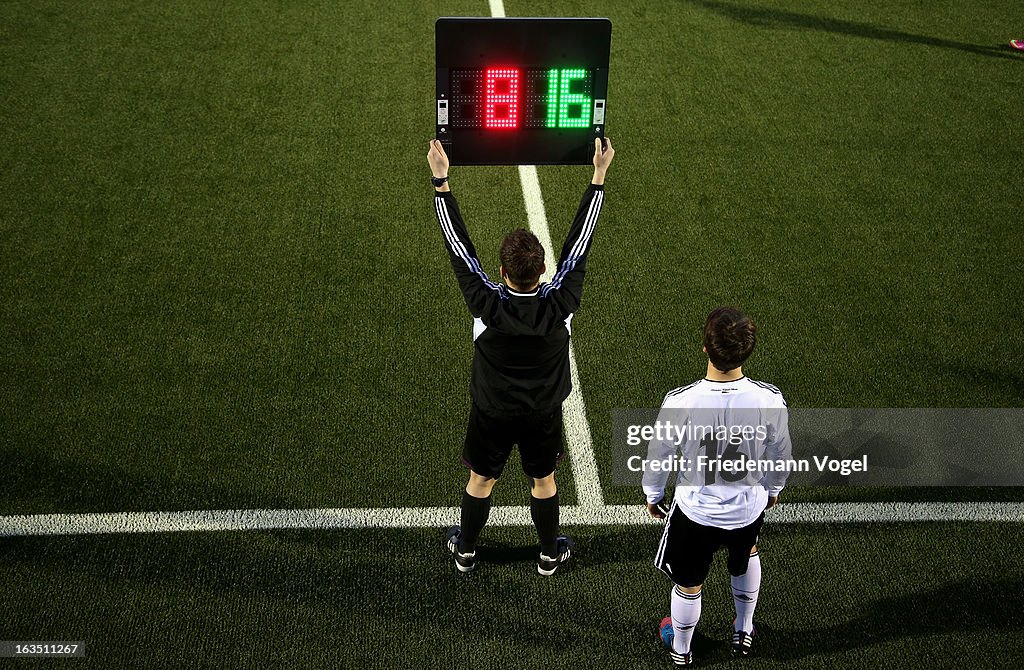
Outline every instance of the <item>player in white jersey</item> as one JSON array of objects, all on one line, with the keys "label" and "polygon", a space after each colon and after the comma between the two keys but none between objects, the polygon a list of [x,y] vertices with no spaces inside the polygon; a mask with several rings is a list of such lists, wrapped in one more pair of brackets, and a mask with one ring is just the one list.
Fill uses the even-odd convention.
[{"label": "player in white jersey", "polygon": [[750,652],[754,634],[753,617],[761,581],[761,564],[756,544],[766,509],[775,506],[789,470],[781,466],[792,459],[785,400],[777,387],[745,377],[741,366],[755,349],[756,329],[751,319],[734,307],[721,307],[711,312],[704,327],[704,350],[709,357],[706,377],[666,394],[658,420],[664,430],[648,446],[648,463],[675,458],[677,478],[673,504],[666,510],[665,489],[671,472],[666,468],[644,470],[643,487],[649,513],[658,518],[669,516],[654,564],[672,580],[671,616],[663,620],[661,632],[675,665],[690,665],[693,661],[690,644],[701,610],[701,588],[708,574],[714,553],[724,544],[727,549],[736,613],[731,650],[743,656]]}]

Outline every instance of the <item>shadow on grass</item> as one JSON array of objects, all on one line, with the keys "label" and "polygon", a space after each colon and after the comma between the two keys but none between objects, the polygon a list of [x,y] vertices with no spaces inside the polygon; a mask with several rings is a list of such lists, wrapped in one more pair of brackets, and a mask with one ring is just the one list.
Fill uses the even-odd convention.
[{"label": "shadow on grass", "polygon": [[[663,583],[654,578],[645,544],[634,532],[581,533],[578,545],[603,556],[590,556],[554,579],[539,579],[534,573],[483,565],[480,574],[456,575],[441,546],[440,529],[400,532],[307,533],[288,531],[266,533],[162,534],[135,537],[21,538],[0,542],[0,565],[34,590],[34,603],[48,603],[48,588],[67,592],[100,583],[110,586],[104,595],[125,602],[125,612],[147,612],[146,620],[114,619],[102,623],[140,639],[152,634],[182,634],[177,622],[192,619],[198,606],[208,620],[224,614],[226,601],[246,605],[248,628],[283,630],[308,617],[350,627],[352,636],[375,636],[372,647],[390,649],[389,631],[378,623],[400,618],[405,624],[433,635],[450,635],[437,652],[461,641],[500,639],[558,655],[591,639],[617,651],[623,667],[643,667],[663,654],[652,628],[657,618],[643,619],[654,590],[664,595]],[[860,600],[855,593],[808,581],[793,581],[805,594],[806,608],[822,611],[819,625],[808,628],[776,628],[761,622],[756,654],[767,660],[790,661],[821,654],[838,656],[898,639],[919,645],[930,635],[955,634],[969,640],[972,635],[1021,629],[1024,619],[1018,599],[1024,591],[1024,577],[992,578],[984,573],[984,557],[957,557],[974,561],[976,579],[936,580],[916,592],[899,583],[900,593],[874,600]],[[15,605],[8,629],[17,636],[66,620],[68,613],[23,601]],[[703,664],[712,665],[731,659],[726,637],[717,632],[696,637],[693,648]],[[534,560],[536,548],[511,542],[489,546],[480,558],[496,563]],[[595,570],[590,568],[620,561],[642,566]],[[846,618],[851,597],[857,603],[856,618]],[[856,578],[839,584],[856,591]],[[76,617],[88,615],[87,606]]]},{"label": "shadow on grass", "polygon": [[[957,581],[919,593],[904,594],[867,603],[858,618],[811,629],[778,629],[757,619],[756,657],[783,662],[792,662],[807,657],[841,656],[855,650],[898,640],[913,644],[915,639],[946,634],[958,634],[968,637],[977,632],[1019,629],[1024,625],[1024,616],[1019,605],[1019,594],[1024,592],[1024,580],[1011,578],[1002,580]],[[692,642],[692,650],[703,666],[728,663],[734,659],[724,634],[719,639],[702,635],[698,630]]]},{"label": "shadow on grass", "polygon": [[811,630],[774,630],[761,623],[759,656],[781,660],[793,660],[827,651],[836,654],[889,641],[953,633],[966,634],[990,630],[1019,629],[1024,625],[1024,613],[1019,605],[1020,594],[1024,592],[1024,579],[1015,577],[998,580],[965,580],[953,582],[923,592],[900,595],[868,603],[860,616],[855,619]]},{"label": "shadow on grass", "polygon": [[0,448],[0,470],[6,473],[0,511],[2,515],[72,512],[103,512],[133,510],[155,510],[241,508],[252,507],[255,499],[264,507],[291,507],[290,502],[279,496],[262,494],[246,489],[244,485],[228,484],[223,477],[216,481],[196,481],[184,477],[178,478],[173,472],[147,473],[133,472],[127,463],[115,465],[101,458],[89,459],[64,455],[55,450],[24,443],[16,448]]},{"label": "shadow on grass", "polygon": [[537,560],[539,552],[539,545],[513,545],[501,544],[497,545],[493,544],[480,544],[477,551],[480,562],[499,565],[506,565],[518,563],[528,564]]},{"label": "shadow on grass", "polygon": [[1002,402],[1008,407],[1019,407],[1024,401],[1024,375],[992,365],[988,365],[980,362],[976,365],[968,365],[960,363],[949,363],[939,360],[928,360],[926,364],[939,368],[949,375],[953,383],[963,387],[975,387],[988,396],[982,402]]},{"label": "shadow on grass", "polygon": [[1015,54],[1008,45],[978,45],[931,36],[915,34],[862,22],[852,21],[763,7],[738,5],[717,0],[684,0],[734,20],[758,27],[773,28],[789,28],[814,30],[861,38],[916,44],[955,50],[995,58],[1024,61],[1021,57]]}]

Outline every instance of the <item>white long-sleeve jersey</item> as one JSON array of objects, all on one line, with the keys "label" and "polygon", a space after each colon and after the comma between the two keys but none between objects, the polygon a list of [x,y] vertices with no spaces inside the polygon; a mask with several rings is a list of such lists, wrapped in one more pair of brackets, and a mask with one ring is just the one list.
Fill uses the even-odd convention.
[{"label": "white long-sleeve jersey", "polygon": [[[785,400],[777,387],[743,377],[735,381],[719,382],[703,379],[669,392],[664,399],[658,423],[675,426],[671,435],[656,435],[648,445],[648,461],[683,458],[692,466],[678,472],[674,497],[676,503],[689,518],[700,524],[727,529],[742,528],[757,519],[766,506],[769,495],[777,496],[785,485],[788,469],[757,468],[753,470],[708,474],[707,465],[710,460],[733,461],[738,458],[766,461],[790,461],[792,451]],[[666,469],[647,469],[643,476],[643,489],[649,504],[663,499],[670,472]],[[699,462],[705,464],[703,469],[691,467]]]}]

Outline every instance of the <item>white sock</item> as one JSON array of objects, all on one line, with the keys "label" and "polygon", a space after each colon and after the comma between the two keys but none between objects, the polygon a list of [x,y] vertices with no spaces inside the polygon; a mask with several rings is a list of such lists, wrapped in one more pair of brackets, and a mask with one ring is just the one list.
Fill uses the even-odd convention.
[{"label": "white sock", "polygon": [[679,587],[673,587],[671,598],[671,617],[674,634],[672,651],[681,654],[689,652],[691,640],[696,626],[699,620],[701,612],[701,592],[692,595],[682,592]]},{"label": "white sock", "polygon": [[757,602],[762,573],[759,555],[756,553],[750,556],[746,573],[740,576],[733,576],[731,581],[736,611],[735,631],[744,631],[749,634],[753,632],[753,617]]}]

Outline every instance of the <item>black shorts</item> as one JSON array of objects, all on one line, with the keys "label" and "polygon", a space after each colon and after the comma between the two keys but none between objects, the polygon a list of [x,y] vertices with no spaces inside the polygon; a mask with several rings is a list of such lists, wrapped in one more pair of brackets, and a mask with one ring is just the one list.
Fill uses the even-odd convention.
[{"label": "black shorts", "polygon": [[736,529],[725,529],[699,524],[687,517],[677,505],[673,504],[655,561],[656,567],[667,575],[675,584],[685,587],[696,587],[706,580],[715,553],[722,545],[728,549],[728,568],[731,575],[738,576],[746,573],[751,550],[756,544],[764,519],[764,512],[749,525]]},{"label": "black shorts", "polygon": [[470,412],[467,432],[462,457],[462,462],[480,476],[497,479],[501,474],[514,446],[518,446],[523,469],[526,475],[533,478],[542,478],[551,474],[564,455],[562,439],[562,414],[561,405],[550,411],[536,414],[510,417],[493,417],[482,412],[474,403]]}]

